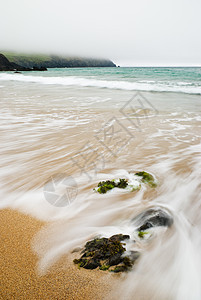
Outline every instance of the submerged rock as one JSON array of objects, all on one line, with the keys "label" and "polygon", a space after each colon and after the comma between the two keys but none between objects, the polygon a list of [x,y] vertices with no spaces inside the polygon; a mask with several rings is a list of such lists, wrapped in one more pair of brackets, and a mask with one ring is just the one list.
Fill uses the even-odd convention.
[{"label": "submerged rock", "polygon": [[143,212],[136,217],[132,220],[138,227],[137,230],[139,231],[138,235],[139,237],[143,237],[145,233],[142,233],[143,231],[148,229],[152,227],[164,226],[169,227],[173,224],[173,218],[170,214],[169,212],[164,209],[158,208],[151,208]]},{"label": "submerged rock", "polygon": [[98,187],[94,189],[96,191],[101,194],[104,194],[113,189],[116,188],[124,189],[130,192],[137,191],[135,190],[140,190],[142,182],[143,183],[148,184],[150,187],[155,188],[157,185],[156,181],[154,177],[154,176],[149,173],[144,171],[140,171],[131,175],[129,179],[125,179],[123,178],[116,180],[115,179],[111,180],[102,181],[98,183]]},{"label": "submerged rock", "polygon": [[135,251],[131,251],[129,255],[125,256],[123,255],[126,250],[125,244],[121,242],[130,239],[129,235],[118,234],[112,236],[109,238],[96,238],[86,243],[84,248],[81,253],[83,253],[80,259],[74,259],[74,263],[83,268],[88,269],[96,269],[98,266],[100,270],[108,270],[114,272],[118,272],[127,271],[132,268],[133,265],[139,256],[139,252]]},{"label": "submerged rock", "polygon": [[100,192],[98,193],[103,194],[112,189],[116,187],[118,188],[125,189],[128,185],[128,183],[126,179],[119,179],[118,181],[112,180],[103,181],[98,183],[98,187],[97,192]]},{"label": "submerged rock", "polygon": [[150,174],[150,173],[143,171],[135,173],[135,175],[141,177],[141,181],[144,183],[148,184],[149,186],[153,188],[157,186],[157,185],[153,176],[153,175]]},{"label": "submerged rock", "polygon": [[102,181],[98,183],[98,187],[94,189],[96,191],[100,193],[100,194],[104,194],[108,192],[108,191],[113,189],[116,188],[124,189],[130,192],[138,190],[142,187],[141,186],[140,182],[136,180],[135,185],[133,182],[129,182],[128,179],[119,179],[117,180],[112,180]]}]

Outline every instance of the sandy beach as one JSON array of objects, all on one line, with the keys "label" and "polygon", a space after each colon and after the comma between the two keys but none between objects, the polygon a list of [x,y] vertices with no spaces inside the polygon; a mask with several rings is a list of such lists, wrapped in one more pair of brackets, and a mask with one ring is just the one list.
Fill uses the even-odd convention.
[{"label": "sandy beach", "polygon": [[[201,74],[201,68],[120,68],[117,73],[112,69],[95,69],[53,69],[41,74],[0,74],[0,110],[1,114],[0,127],[0,169],[0,299],[48,299],[171,300],[201,300],[201,294],[201,241],[199,232],[201,228],[200,189],[201,148],[200,137],[201,128],[200,99],[198,79]],[[80,252],[71,252],[76,248],[84,247],[86,242],[100,236],[107,238],[117,234],[130,235],[125,251],[140,251],[140,258],[129,272],[115,274],[108,271],[83,269],[74,264],[72,260],[81,258]],[[173,221],[171,227],[155,226],[144,239],[139,236],[139,225],[134,222],[139,214],[145,212],[150,208],[168,211]],[[98,194],[97,189],[100,181],[125,179],[130,184],[134,184],[135,174],[143,171],[152,174],[158,184],[155,188],[143,181],[139,190],[114,189],[105,194]],[[146,92],[135,92],[136,87],[151,90]],[[76,86],[71,85],[72,79],[76,82]],[[63,198],[63,202],[54,201]]]},{"label": "sandy beach", "polygon": [[65,258],[61,259],[45,276],[39,276],[36,269],[37,263],[37,257],[34,253],[31,246],[32,240],[36,233],[43,227],[44,223],[37,220],[31,217],[9,209],[0,211],[0,234],[1,238],[0,249],[0,299],[87,299],[103,299],[110,291],[112,284],[111,275],[98,270],[92,272],[82,269],[78,269],[69,259]]}]

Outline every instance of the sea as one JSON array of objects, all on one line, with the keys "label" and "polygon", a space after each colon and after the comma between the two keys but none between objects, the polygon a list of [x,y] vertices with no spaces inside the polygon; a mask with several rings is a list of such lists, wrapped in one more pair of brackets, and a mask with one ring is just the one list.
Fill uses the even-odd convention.
[{"label": "sea", "polygon": [[[11,208],[31,215],[50,224],[34,241],[32,246],[39,259],[38,272],[43,274],[63,256],[72,252],[75,247],[82,247],[89,240],[96,236],[107,237],[118,233],[129,234],[133,243],[129,247],[140,252],[140,258],[129,273],[123,274],[121,284],[111,295],[116,295],[116,299],[177,300],[201,300],[201,133],[201,68],[197,67],[143,67],[121,68],[78,68],[50,69],[45,72],[0,72],[0,135],[1,139],[0,156],[0,195],[0,208]],[[137,215],[150,208],[159,208],[170,213],[174,221],[171,227],[153,227],[147,238],[139,238],[135,225],[132,221]],[[100,181],[124,178],[132,183],[134,174],[140,171],[150,172],[156,180],[157,185],[154,189],[143,183],[140,190],[130,191],[117,188],[101,195],[95,190]]]}]

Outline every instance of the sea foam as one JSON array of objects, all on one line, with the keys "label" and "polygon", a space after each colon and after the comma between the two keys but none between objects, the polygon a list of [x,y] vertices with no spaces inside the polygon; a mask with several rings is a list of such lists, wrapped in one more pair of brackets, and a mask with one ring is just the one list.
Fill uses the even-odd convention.
[{"label": "sea foam", "polygon": [[185,93],[192,94],[201,94],[201,86],[192,82],[183,82],[163,81],[159,81],[147,80],[139,81],[131,82],[133,81],[113,80],[104,80],[100,79],[86,78],[74,76],[60,76],[56,77],[48,76],[36,76],[20,74],[16,74],[2,73],[0,76],[0,81],[15,81],[22,82],[43,84],[50,85],[62,85],[68,87],[74,86],[83,87],[92,87],[110,89],[115,89],[133,91],[142,91],[165,92]]}]

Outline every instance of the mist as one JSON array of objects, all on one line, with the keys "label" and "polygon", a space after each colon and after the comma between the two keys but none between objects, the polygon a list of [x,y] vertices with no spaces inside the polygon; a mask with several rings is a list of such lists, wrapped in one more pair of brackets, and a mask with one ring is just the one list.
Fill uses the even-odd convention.
[{"label": "mist", "polygon": [[201,12],[201,2],[194,0],[190,1],[184,0],[169,1],[149,0],[139,1],[133,0],[117,1],[71,0],[67,1],[63,0],[28,0],[8,0],[1,3],[1,16],[0,23],[1,27],[0,36],[0,51],[4,50],[32,53],[41,53],[101,58],[107,58],[112,60],[117,64],[124,66],[201,66],[201,40],[199,36],[199,31],[201,27],[200,10]]}]

